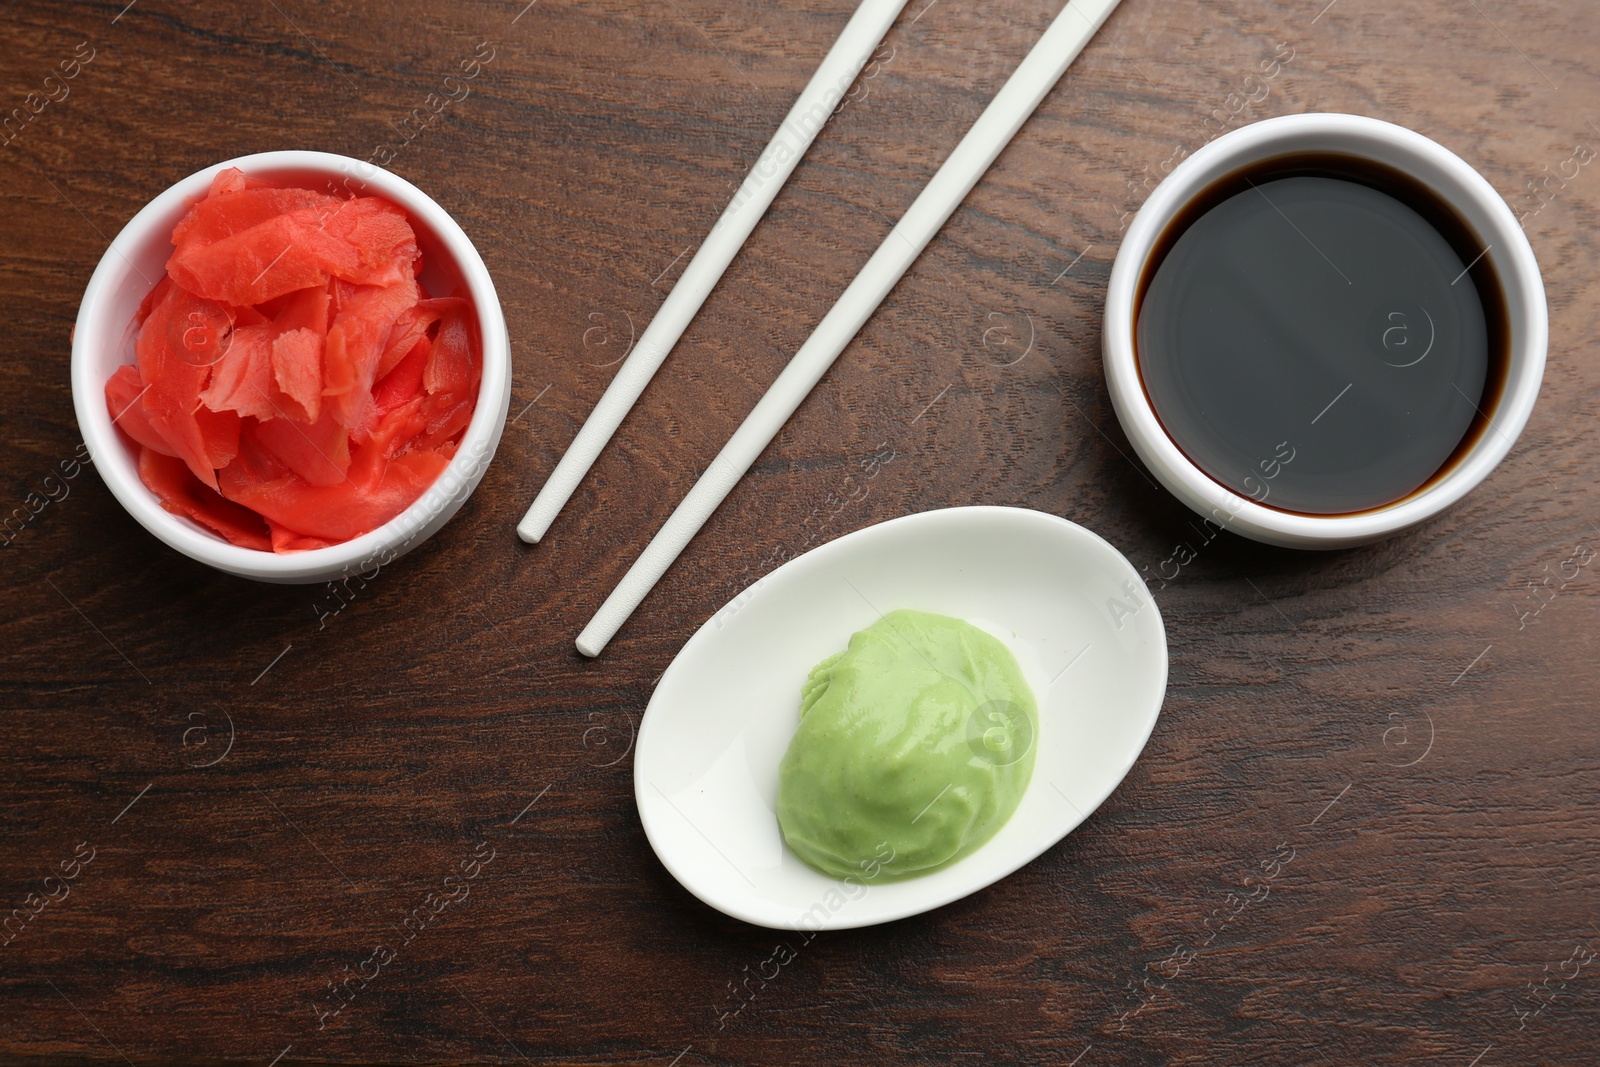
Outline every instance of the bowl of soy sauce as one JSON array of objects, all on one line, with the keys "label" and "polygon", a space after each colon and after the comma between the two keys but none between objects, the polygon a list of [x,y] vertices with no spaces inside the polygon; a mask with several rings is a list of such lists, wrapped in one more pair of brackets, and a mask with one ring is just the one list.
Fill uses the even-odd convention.
[{"label": "bowl of soy sauce", "polygon": [[1435,516],[1479,484],[1508,453],[1532,411],[1542,380],[1548,336],[1546,299],[1538,264],[1511,210],[1478,171],[1436,142],[1403,127],[1358,115],[1312,114],[1265,120],[1226,134],[1181,162],[1142,206],[1119,250],[1109,284],[1103,345],[1108,386],[1119,418],[1140,456],[1169,490],[1214,524],[1260,541],[1289,547],[1337,548],[1377,541]]}]

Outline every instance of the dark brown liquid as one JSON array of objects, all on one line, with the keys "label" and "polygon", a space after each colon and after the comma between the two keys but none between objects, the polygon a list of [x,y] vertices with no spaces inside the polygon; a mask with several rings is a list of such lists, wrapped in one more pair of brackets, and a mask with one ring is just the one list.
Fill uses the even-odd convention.
[{"label": "dark brown liquid", "polygon": [[1142,278],[1136,308],[1135,352],[1144,389],[1166,432],[1192,462],[1237,494],[1285,511],[1320,515],[1357,513],[1391,504],[1418,492],[1446,473],[1480,436],[1504,386],[1509,343],[1504,295],[1483,245],[1466,224],[1432,192],[1402,173],[1353,156],[1303,154],[1264,161],[1215,182],[1191,202],[1160,237]]}]

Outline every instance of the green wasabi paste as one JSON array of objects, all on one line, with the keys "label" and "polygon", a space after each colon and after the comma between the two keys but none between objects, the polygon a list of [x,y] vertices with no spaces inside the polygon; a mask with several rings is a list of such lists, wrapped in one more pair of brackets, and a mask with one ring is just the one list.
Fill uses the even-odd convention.
[{"label": "green wasabi paste", "polygon": [[898,609],[851,637],[847,648],[815,666],[802,690],[800,723],[781,762],[777,814],[787,844],[805,863],[838,878],[896,880],[932,872],[965,856],[992,837],[1016,809],[1033,771],[1038,707],[1014,656],[999,640],[963,620],[924,612]]}]

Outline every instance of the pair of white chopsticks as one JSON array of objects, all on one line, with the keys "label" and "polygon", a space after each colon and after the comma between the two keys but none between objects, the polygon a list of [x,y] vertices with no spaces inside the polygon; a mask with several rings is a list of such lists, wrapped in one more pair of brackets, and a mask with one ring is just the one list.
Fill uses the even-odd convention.
[{"label": "pair of white chopsticks", "polygon": [[[1041,38],[752,411],[577,638],[577,649],[586,656],[597,656],[773,438],[1116,7],[1120,0],[1071,0]],[[685,329],[908,0],[863,0],[729,205],[634,348],[517,528],[527,542],[539,541]]]}]

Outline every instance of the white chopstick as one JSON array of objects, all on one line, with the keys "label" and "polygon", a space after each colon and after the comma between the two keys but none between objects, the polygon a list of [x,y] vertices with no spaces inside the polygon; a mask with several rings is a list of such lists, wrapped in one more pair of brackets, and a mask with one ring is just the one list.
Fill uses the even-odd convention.
[{"label": "white chopstick", "polygon": [[942,226],[1118,4],[1119,0],[1071,0],[1038,42],[701,477],[577,638],[577,651],[587,656],[597,656],[792,414],[883,299]]},{"label": "white chopstick", "polygon": [[689,324],[822,127],[838,105],[908,0],[863,0],[694,257],[619,370],[516,529],[525,542],[539,542]]}]

